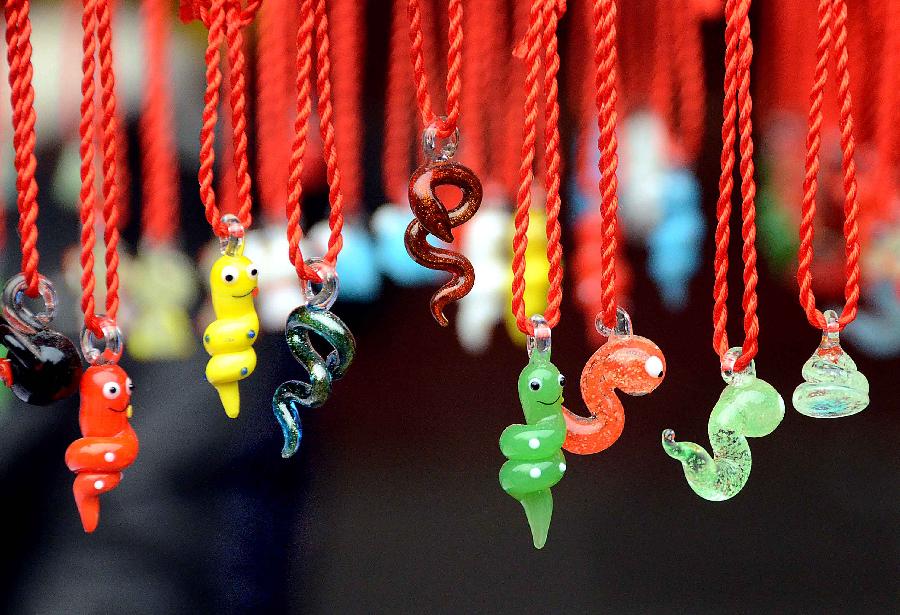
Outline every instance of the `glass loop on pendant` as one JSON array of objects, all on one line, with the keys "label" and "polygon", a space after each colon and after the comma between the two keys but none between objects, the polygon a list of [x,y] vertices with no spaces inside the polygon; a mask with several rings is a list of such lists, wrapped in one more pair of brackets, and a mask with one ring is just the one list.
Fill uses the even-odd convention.
[{"label": "glass loop on pendant", "polygon": [[224,214],[221,219],[221,223],[227,228],[228,236],[219,238],[221,254],[229,256],[241,256],[244,250],[245,230],[238,217],[233,214]]},{"label": "glass loop on pendant", "polygon": [[460,138],[460,131],[458,126],[449,137],[443,139],[438,136],[439,128],[439,123],[443,123],[447,120],[446,116],[441,116],[424,129],[422,139],[423,149],[426,161],[432,162],[446,161],[452,159],[458,149]]},{"label": "glass loop on pendant", "polygon": [[526,335],[526,347],[529,358],[536,352],[549,355],[551,349],[552,341],[551,337],[552,331],[543,315],[537,314],[530,318],[533,325],[534,335]]},{"label": "glass loop on pendant", "polygon": [[301,281],[301,290],[304,301],[304,305],[324,310],[330,309],[337,299],[339,288],[339,279],[336,270],[321,257],[305,259],[305,263],[319,274],[322,283],[318,291],[314,291],[312,282],[305,280]]},{"label": "glass loop on pendant", "polygon": [[101,340],[85,325],[81,329],[80,344],[84,358],[90,365],[115,364],[120,359],[124,349],[123,337],[120,329],[113,321],[104,315],[97,315],[103,335]]},{"label": "glass loop on pendant", "polygon": [[607,338],[614,335],[619,336],[633,335],[632,323],[629,315],[625,309],[621,307],[616,307],[616,324],[614,328],[607,327],[603,322],[603,314],[598,314],[595,319],[595,328],[601,335]]},{"label": "glass loop on pendant", "polygon": [[742,371],[735,372],[733,368],[738,359],[742,354],[742,347],[733,347],[728,350],[721,359],[721,375],[726,384],[734,386],[739,386],[756,377],[755,366],[755,361],[751,361]]},{"label": "glass loop on pendant", "polygon": [[20,272],[11,278],[7,283],[3,291],[3,315],[15,327],[25,332],[32,332],[44,329],[51,323],[55,316],[57,308],[57,294],[51,282],[42,275],[38,275],[38,286],[39,294],[44,304],[44,309],[35,313],[25,305],[25,292],[27,285],[25,274]]}]

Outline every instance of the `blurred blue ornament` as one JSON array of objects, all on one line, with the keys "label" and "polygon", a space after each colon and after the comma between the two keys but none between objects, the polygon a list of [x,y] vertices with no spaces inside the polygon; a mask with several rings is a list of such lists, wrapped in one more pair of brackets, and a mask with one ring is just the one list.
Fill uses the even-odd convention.
[{"label": "blurred blue ornament", "polygon": [[[380,295],[382,280],[376,261],[376,248],[372,238],[367,229],[357,220],[347,219],[343,227],[343,248],[338,258],[336,270],[339,278],[340,288],[339,300],[353,302],[372,302]],[[318,247],[315,251],[303,256],[323,255],[327,249],[327,243],[330,233],[326,219],[313,225],[308,234],[311,243]]]},{"label": "blurred blue ornament", "polygon": [[686,169],[674,169],[667,172],[662,179],[661,203],[662,217],[648,237],[648,271],[659,291],[662,299],[668,309],[677,311],[683,309],[687,303],[690,282],[700,266],[700,252],[705,225],[700,209],[700,187],[693,173]]},{"label": "blurred blue ornament", "polygon": [[889,279],[874,285],[869,296],[870,310],[859,310],[856,320],[844,330],[843,335],[865,354],[878,358],[890,358],[900,354],[900,298],[894,285]]},{"label": "blurred blue ornament", "polygon": [[[411,259],[406,250],[404,239],[406,229],[413,218],[412,212],[407,208],[392,204],[385,204],[378,208],[371,217],[371,225],[375,238],[373,260],[384,274],[399,286],[422,286],[431,284],[440,277],[442,272],[427,269]],[[343,280],[341,277],[342,295],[344,291]]]}]

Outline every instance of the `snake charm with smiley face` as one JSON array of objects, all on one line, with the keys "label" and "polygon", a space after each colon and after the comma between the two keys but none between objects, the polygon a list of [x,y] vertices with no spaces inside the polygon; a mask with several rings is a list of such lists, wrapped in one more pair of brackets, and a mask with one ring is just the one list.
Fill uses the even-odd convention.
[{"label": "snake charm with smiley face", "polygon": [[209,383],[215,387],[228,417],[235,418],[239,415],[240,405],[239,381],[249,376],[255,370],[257,359],[253,346],[259,334],[259,321],[254,304],[254,298],[258,292],[257,285],[258,270],[248,258],[242,255],[242,242],[239,250],[230,253],[226,252],[215,261],[210,274],[210,285],[213,308],[217,318],[206,329],[203,336],[204,347],[211,356],[206,368],[206,377]]},{"label": "snake charm with smiley face", "polygon": [[562,412],[564,377],[550,360],[549,329],[545,329],[548,342],[544,348],[531,348],[529,362],[520,374],[518,381],[518,393],[526,423],[510,425],[500,435],[500,450],[508,460],[500,469],[499,480],[504,491],[520,502],[524,509],[530,527],[535,548],[541,549],[546,543],[553,510],[553,501],[550,489],[560,481],[566,470],[565,459],[561,449],[566,438],[566,425]]},{"label": "snake charm with smiley face", "polygon": [[139,447],[137,437],[128,420],[132,415],[131,395],[132,383],[123,369],[115,364],[99,364],[88,367],[81,380],[81,402],[79,420],[82,437],[71,444],[66,451],[65,460],[67,467],[77,474],[72,489],[85,533],[92,533],[99,523],[100,507],[99,496],[116,488],[122,479],[122,471],[135,461]]}]

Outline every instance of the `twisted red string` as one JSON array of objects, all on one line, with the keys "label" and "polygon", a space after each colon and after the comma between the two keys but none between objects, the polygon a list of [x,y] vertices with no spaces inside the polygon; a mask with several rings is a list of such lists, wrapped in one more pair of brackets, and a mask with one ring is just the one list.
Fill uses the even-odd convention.
[{"label": "twisted red string", "polygon": [[448,15],[449,19],[447,69],[447,110],[446,119],[438,118],[433,111],[431,98],[428,89],[428,80],[423,51],[424,39],[422,28],[422,13],[420,0],[408,0],[409,33],[411,45],[410,50],[413,69],[417,103],[420,113],[422,122],[425,127],[436,124],[438,137],[446,138],[453,134],[457,127],[460,115],[461,78],[460,74],[463,37],[462,21],[463,13],[462,0],[448,0]]},{"label": "twisted red string", "polygon": [[[225,42],[230,73],[229,101],[231,112],[231,145],[233,149],[232,161],[237,189],[238,217],[243,228],[248,230],[252,222],[251,182],[247,154],[246,84],[245,67],[246,61],[243,46],[243,29],[250,24],[260,4],[259,0],[251,0],[243,10],[237,0],[209,0],[198,11],[208,29],[207,46],[205,54],[206,70],[206,87],[200,135],[200,167],[198,173],[201,199],[204,205],[206,218],[217,236],[224,238],[228,236],[227,226],[222,223],[213,183],[215,159],[215,128],[218,118],[219,89],[222,84],[221,59],[220,48]],[[183,4],[181,17],[185,17],[185,8]],[[198,16],[197,10],[188,15]]]},{"label": "twisted red string", "polygon": [[169,55],[170,51],[170,32],[168,4],[159,0],[143,0],[141,5],[145,30],[146,77],[140,131],[143,187],[142,232],[143,239],[152,245],[165,245],[171,241],[177,227],[179,199],[177,161],[174,138],[173,104],[170,85]]},{"label": "twisted red string", "polygon": [[844,225],[846,265],[845,304],[839,319],[839,329],[843,328],[855,319],[859,300],[860,255],[856,169],[854,158],[855,149],[847,47],[847,8],[844,0],[820,0],[818,4],[818,43],[816,51],[817,59],[814,82],[810,97],[809,124],[800,234],[797,277],[800,289],[800,300],[809,321],[812,325],[824,330],[827,324],[823,315],[816,307],[810,268],[813,257],[814,220],[816,212],[817,179],[823,117],[822,106],[824,91],[828,78],[828,63],[833,49],[838,83],[838,100],[840,107],[840,139],[842,154],[843,186],[845,195],[844,208]]},{"label": "twisted red string", "polygon": [[595,82],[599,132],[598,145],[600,152],[599,168],[601,176],[599,184],[601,201],[600,212],[603,238],[601,286],[602,321],[605,326],[614,329],[616,324],[615,266],[617,246],[617,232],[618,186],[617,171],[618,163],[616,130],[617,126],[617,51],[616,26],[617,0],[594,0],[592,16],[594,31],[596,77]]},{"label": "twisted red string", "polygon": [[735,160],[736,122],[738,121],[742,207],[743,271],[744,292],[742,298],[744,339],[742,353],[733,366],[734,371],[744,370],[757,354],[759,327],[756,312],[758,303],[756,293],[758,277],[756,267],[755,193],[751,113],[752,101],[749,90],[750,82],[750,68],[753,52],[748,14],[751,0],[728,0],[725,7],[726,21],[725,36],[726,40],[723,115],[721,167],[715,238],[714,326],[713,347],[722,359],[730,346],[726,332],[727,321],[729,224]]},{"label": "twisted red string", "polygon": [[524,301],[527,240],[529,213],[532,201],[531,191],[534,175],[535,144],[537,137],[537,99],[541,89],[539,75],[542,65],[540,49],[544,49],[543,58],[544,67],[543,90],[545,101],[545,180],[547,221],[546,228],[548,243],[547,254],[550,265],[548,277],[550,283],[547,298],[547,308],[544,316],[549,327],[555,327],[559,323],[562,292],[562,265],[561,231],[559,222],[560,204],[560,141],[558,124],[559,114],[557,77],[560,65],[556,33],[559,16],[566,6],[557,0],[532,0],[529,17],[529,27],[524,40],[525,61],[526,65],[524,127],[519,183],[516,199],[515,228],[513,243],[513,257],[512,308],[519,330],[526,335],[534,335],[533,323],[528,318]]},{"label": "twisted red string", "polygon": [[29,297],[38,297],[39,265],[39,255],[37,247],[38,188],[35,176],[36,165],[35,150],[35,121],[32,56],[30,10],[30,0],[8,0],[5,4],[7,54],[13,127],[14,161],[16,172],[17,206],[19,214],[18,228],[22,255],[21,266],[26,285],[25,292]]},{"label": "twisted red string", "polygon": [[300,247],[302,207],[301,203],[302,191],[302,160],[308,138],[308,122],[311,112],[310,70],[311,37],[314,33],[316,48],[316,86],[318,94],[317,109],[320,120],[320,132],[323,143],[323,154],[326,162],[330,209],[329,220],[330,233],[327,252],[322,260],[334,268],[343,245],[342,235],[344,202],[335,138],[334,117],[332,102],[331,65],[329,55],[330,44],[325,0],[315,0],[315,5],[311,6],[312,0],[300,0],[300,22],[297,41],[297,114],[295,122],[295,133],[290,162],[287,211],[288,223],[289,256],[301,281],[321,282],[321,278],[316,271],[304,263]]},{"label": "twisted red string", "polygon": [[96,200],[94,157],[94,133],[97,65],[95,54],[99,60],[100,96],[102,115],[100,119],[104,235],[106,274],[106,316],[115,323],[119,303],[118,256],[120,194],[117,187],[118,132],[112,43],[110,0],[84,0],[82,16],[83,41],[80,123],[81,189],[80,193],[82,230],[81,235],[82,292],[81,305],[86,327],[98,335],[102,334],[95,308],[93,293],[95,286],[93,253],[95,244],[94,215]]},{"label": "twisted red string", "polygon": [[382,174],[385,193],[392,202],[399,204],[406,200],[407,181],[410,170],[410,143],[413,135],[411,123],[410,109],[413,98],[411,87],[411,74],[407,52],[408,29],[406,11],[401,0],[395,0],[392,6],[392,13],[387,74],[383,147],[382,154]]},{"label": "twisted red string", "polygon": [[257,32],[256,66],[257,180],[261,204],[269,222],[280,219],[286,203],[286,190],[291,143],[290,136],[290,117],[292,110],[292,41],[291,27],[294,4],[286,0],[266,0],[260,8]]}]

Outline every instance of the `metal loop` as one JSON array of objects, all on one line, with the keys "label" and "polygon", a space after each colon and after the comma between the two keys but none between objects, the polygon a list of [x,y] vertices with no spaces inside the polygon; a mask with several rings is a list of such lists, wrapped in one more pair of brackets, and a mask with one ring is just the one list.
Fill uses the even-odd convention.
[{"label": "metal loop", "polygon": [[738,359],[742,354],[742,347],[733,347],[728,350],[722,358],[721,363],[721,375],[726,384],[735,386],[739,386],[756,377],[755,366],[755,362],[751,361],[743,371],[735,372],[733,368]]},{"label": "metal loop", "polygon": [[102,340],[96,337],[86,324],[82,327],[80,342],[82,353],[86,361],[91,365],[108,364],[116,364],[121,357],[124,349],[123,337],[121,331],[115,323],[104,315],[96,315],[103,334]]},{"label": "metal loop", "polygon": [[221,222],[227,229],[228,233],[226,237],[219,239],[220,243],[220,250],[222,254],[230,256],[239,256],[243,254],[244,248],[245,230],[238,217],[233,214],[226,214],[221,217]]},{"label": "metal loop", "polygon": [[526,348],[529,358],[536,352],[549,355],[551,351],[552,339],[552,331],[543,315],[537,314],[530,318],[533,325],[534,335],[526,335]]},{"label": "metal loop", "polygon": [[451,159],[455,154],[458,148],[460,139],[460,131],[458,126],[449,137],[442,139],[438,137],[439,127],[439,123],[445,123],[447,119],[446,116],[441,116],[424,129],[422,139],[424,154],[427,161],[431,162],[446,161]]},{"label": "metal loop", "polygon": [[633,335],[632,323],[629,315],[624,308],[617,306],[616,313],[616,326],[612,329],[604,325],[602,314],[598,314],[595,319],[595,327],[600,334],[605,337],[618,336],[628,336]]},{"label": "metal loop", "polygon": [[314,257],[305,260],[306,265],[316,271],[322,280],[320,290],[314,291],[312,282],[305,280],[301,281],[301,292],[307,306],[327,310],[335,303],[339,290],[339,279],[336,270],[321,257]]},{"label": "metal loop", "polygon": [[35,313],[25,305],[27,283],[24,273],[19,273],[8,281],[3,291],[3,313],[6,319],[15,327],[25,332],[32,332],[44,329],[49,326],[56,314],[57,306],[57,295],[51,282],[42,275],[38,275],[38,285],[39,295],[44,303],[44,310]]}]

